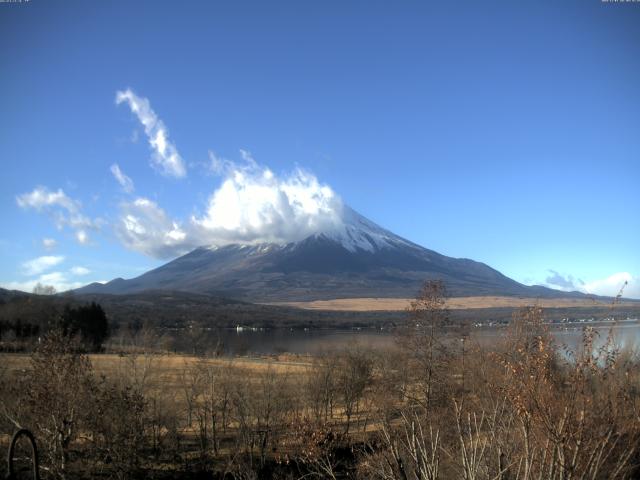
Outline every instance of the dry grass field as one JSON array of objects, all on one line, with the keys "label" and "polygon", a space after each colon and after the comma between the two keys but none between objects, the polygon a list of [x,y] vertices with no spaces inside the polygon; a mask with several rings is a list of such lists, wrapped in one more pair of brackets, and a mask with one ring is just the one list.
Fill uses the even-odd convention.
[{"label": "dry grass field", "polygon": [[[191,478],[248,479],[340,478],[389,480],[465,478],[479,480],[547,478],[551,480],[567,480],[566,471],[579,472],[570,478],[637,479],[637,446],[640,442],[639,354],[633,349],[617,349],[612,335],[604,339],[588,325],[574,350],[556,344],[540,307],[519,309],[503,335],[490,345],[449,341],[445,329],[447,318],[440,284],[429,284],[412,305],[412,321],[399,331],[394,347],[384,350],[352,344],[346,350],[307,356],[216,357],[174,354],[145,344],[127,353],[79,354],[77,340],[54,330],[41,340],[32,354],[0,354],[0,451],[7,447],[8,436],[18,425],[32,428],[43,453],[42,464],[49,478]],[[600,452],[607,452],[595,466],[592,461]],[[439,473],[430,477],[421,476],[424,469]]]},{"label": "dry grass field", "polygon": [[[474,296],[476,297],[466,297],[448,298],[446,302],[447,308],[454,310],[496,308],[506,307],[517,308],[534,305],[544,308],[561,308],[607,306],[607,304],[597,300],[584,298],[542,299],[527,297]],[[273,303],[273,305],[289,306],[312,310],[347,311],[401,311],[408,308],[412,299],[406,298],[348,298],[344,299],[321,300],[302,302],[293,302]],[[620,302],[618,306],[635,306],[638,302]]]},{"label": "dry grass field", "polygon": [[[87,355],[95,372],[108,378],[119,377],[132,374],[132,371],[143,372],[148,376],[150,382],[156,386],[161,387],[166,391],[176,390],[182,387],[182,374],[197,365],[203,365],[224,368],[232,363],[235,370],[245,373],[248,377],[255,376],[270,370],[278,374],[285,374],[289,376],[305,375],[312,363],[303,357],[285,355],[262,357],[206,358],[185,355],[167,354],[121,355],[115,354],[93,354]],[[1,353],[0,362],[8,374],[15,373],[26,370],[30,365],[30,354],[8,353]]]},{"label": "dry grass field", "polygon": [[[503,339],[487,349],[462,342],[445,343],[440,297],[436,294],[422,298],[422,309],[414,313],[435,328],[412,327],[403,332],[398,347],[384,352],[355,346],[344,351],[312,357],[288,355],[255,357],[216,358],[160,353],[101,354],[84,357],[69,349],[72,341],[54,333],[34,354],[0,354],[0,421],[0,450],[5,449],[13,418],[33,428],[43,451],[43,465],[54,474],[46,478],[202,478],[254,479],[333,478],[400,480],[411,478],[466,478],[479,480],[544,478],[566,480],[565,470],[580,472],[574,478],[637,479],[637,447],[640,443],[640,412],[638,355],[633,351],[618,350],[610,343],[594,349],[597,333],[585,328],[582,344],[570,356],[554,344],[539,308],[520,310]],[[603,450],[608,454],[594,467],[590,459]],[[418,476],[424,467],[440,473],[435,477]],[[551,459],[537,452],[551,451]],[[524,464],[530,473],[520,474]]]},{"label": "dry grass field", "polygon": [[[127,399],[132,402],[112,407],[117,410],[107,423],[121,426],[135,422],[136,415],[147,427],[140,430],[156,451],[162,443],[169,453],[161,460],[156,455],[147,459],[144,468],[163,471],[164,478],[171,478],[185,464],[201,462],[205,451],[227,458],[234,458],[237,454],[237,442],[246,441],[245,448],[253,449],[259,435],[251,430],[251,439],[247,439],[249,424],[253,430],[276,428],[270,423],[290,407],[286,401],[297,386],[306,384],[313,364],[310,358],[287,355],[252,357],[215,358],[165,353],[141,353],[117,354],[108,353],[85,355],[90,363],[90,371],[85,373],[95,380],[94,388],[115,388],[124,393],[120,400]],[[35,372],[40,372],[39,383],[51,382],[86,408],[100,397],[91,397],[78,386],[76,399],[75,386],[55,383],[67,372],[55,368],[50,372],[41,372],[42,364],[34,364],[33,354],[0,353],[0,386],[6,386],[2,379],[33,377]],[[0,389],[5,396],[0,396],[0,420],[6,411],[20,411],[21,401],[4,389]],[[8,447],[9,433],[16,425],[0,424],[0,451]],[[62,395],[52,393],[49,386],[43,386],[45,399],[52,401]],[[137,414],[130,413],[135,409],[135,394],[143,402]],[[76,441],[73,448],[81,450],[87,446],[81,441]],[[128,446],[123,443],[119,448],[127,455]],[[225,413],[213,412],[212,408],[221,408]],[[38,432],[38,441],[44,441],[42,432]],[[105,386],[99,387],[102,376],[106,381]],[[4,471],[0,467],[0,478],[4,478]],[[263,396],[269,397],[270,401],[262,402]],[[108,415],[99,408],[100,416]],[[211,428],[219,429],[214,435]],[[237,416],[231,416],[231,412],[237,412]],[[81,477],[85,474],[76,472]]]}]

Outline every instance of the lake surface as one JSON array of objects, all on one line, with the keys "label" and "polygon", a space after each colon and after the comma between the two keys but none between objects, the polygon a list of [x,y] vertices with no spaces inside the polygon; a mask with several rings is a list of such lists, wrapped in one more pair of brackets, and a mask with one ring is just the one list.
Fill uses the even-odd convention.
[{"label": "lake surface", "polygon": [[[358,346],[366,348],[381,349],[392,348],[395,344],[395,335],[387,330],[361,329],[335,329],[331,330],[315,329],[271,329],[267,330],[243,328],[238,329],[216,330],[210,331],[200,338],[200,345],[208,350],[215,350],[217,345],[219,350],[225,353],[241,355],[250,354],[266,355],[283,353],[306,354],[312,355],[328,351],[354,348]],[[551,325],[550,329],[558,344],[562,344],[573,350],[581,343],[584,327],[593,327],[598,338],[597,343],[604,342],[612,328],[615,343],[622,348],[640,346],[640,324],[636,319],[607,324],[573,324],[562,326]],[[470,330],[469,343],[487,347],[498,342],[506,332],[505,327],[478,327]],[[189,350],[188,345],[183,345],[179,349]],[[455,338],[452,333],[450,338]]]}]

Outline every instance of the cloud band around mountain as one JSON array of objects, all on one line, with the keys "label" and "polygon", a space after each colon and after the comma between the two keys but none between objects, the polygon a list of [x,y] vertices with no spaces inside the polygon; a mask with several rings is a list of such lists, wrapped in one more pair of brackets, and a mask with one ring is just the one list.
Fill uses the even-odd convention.
[{"label": "cloud band around mountain", "polygon": [[245,161],[241,165],[227,160],[217,170],[223,177],[222,184],[210,195],[203,213],[193,215],[187,220],[172,219],[156,202],[143,197],[121,204],[121,213],[116,229],[118,236],[127,248],[158,258],[170,258],[202,245],[223,245],[233,243],[287,243],[303,239],[315,233],[339,227],[341,223],[342,202],[338,195],[328,186],[319,182],[315,176],[299,168],[281,179],[269,169],[259,165],[245,153]]}]

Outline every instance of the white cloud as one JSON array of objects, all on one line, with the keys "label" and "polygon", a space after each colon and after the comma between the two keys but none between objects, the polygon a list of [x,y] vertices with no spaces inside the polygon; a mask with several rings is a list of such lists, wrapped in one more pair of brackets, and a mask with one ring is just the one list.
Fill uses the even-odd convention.
[{"label": "white cloud", "polygon": [[203,244],[250,243],[267,242],[284,243],[300,240],[319,231],[331,230],[342,224],[342,201],[329,186],[319,183],[316,177],[302,169],[298,169],[283,178],[276,176],[270,169],[258,165],[247,151],[240,151],[247,164],[241,166],[228,161],[222,161],[213,156],[212,161],[225,177],[220,187],[211,195],[204,215],[192,217],[191,222],[196,238]]},{"label": "white cloud", "polygon": [[83,276],[88,274],[92,272],[91,271],[85,267],[79,266],[75,266],[70,269],[70,272],[74,275],[79,276]]},{"label": "white cloud", "polygon": [[86,284],[88,282],[74,281],[69,280],[63,272],[56,271],[40,275],[36,278],[20,282],[21,281],[1,282],[0,287],[12,290],[19,290],[27,292],[32,292],[35,286],[39,283],[42,285],[53,286],[57,292],[63,292],[72,289],[78,288]]},{"label": "white cloud", "polygon": [[82,229],[81,229],[77,231],[76,232],[75,236],[77,241],[82,245],[86,245],[89,243],[89,239],[88,235],[86,231]]},{"label": "white cloud", "polygon": [[90,270],[85,267],[77,266],[70,268],[68,272],[57,271],[49,272],[46,271],[62,263],[66,259],[62,256],[42,256],[26,262],[22,266],[25,274],[31,276],[28,280],[20,281],[0,282],[0,286],[12,290],[19,290],[28,292],[32,292],[37,283],[43,286],[53,286],[57,292],[61,292],[72,289],[78,288],[90,282],[85,281],[81,281],[71,278],[70,275],[76,277],[91,274]]},{"label": "white cloud", "polygon": [[640,276],[634,276],[627,272],[619,272],[605,278],[587,282],[582,286],[581,290],[591,294],[614,297],[622,290],[622,296],[626,298],[640,298]]},{"label": "white cloud", "polygon": [[168,140],[168,130],[162,121],[151,108],[149,100],[146,98],[137,96],[131,89],[116,92],[116,104],[126,102],[133,113],[135,114],[142,125],[148,138],[149,144],[153,152],[151,159],[152,166],[160,171],[163,175],[181,178],[186,176],[186,169],[183,160],[174,144]]},{"label": "white cloud", "polygon": [[38,211],[42,211],[54,207],[59,207],[71,213],[78,211],[79,207],[77,203],[66,195],[62,189],[59,189],[55,192],[49,191],[46,187],[40,186],[35,188],[32,192],[22,194],[16,197],[16,201],[20,207],[25,209],[32,208]]},{"label": "white cloud", "polygon": [[552,288],[553,288],[565,291],[574,291],[579,290],[579,286],[583,284],[582,280],[577,280],[571,275],[564,275],[554,270],[548,269],[549,274],[546,278],[546,284]]},{"label": "white cloud", "polygon": [[182,230],[178,223],[170,218],[163,209],[154,202],[145,198],[138,198],[132,202],[126,202],[121,205],[121,215],[116,228],[116,233],[127,248],[158,258],[166,258],[185,253],[196,246],[190,242],[186,232]]},{"label": "white cloud", "polygon": [[314,175],[299,169],[281,179],[269,169],[258,165],[248,152],[242,151],[245,164],[239,165],[211,154],[212,167],[224,176],[222,183],[209,197],[204,214],[194,215],[187,221],[178,221],[169,217],[165,211],[154,202],[145,198],[122,204],[122,211],[116,230],[120,238],[127,248],[158,258],[166,258],[178,255],[202,245],[223,245],[231,243],[286,243],[303,239],[315,233],[341,227],[342,201],[329,186],[319,183]]},{"label": "white cloud", "polygon": [[46,274],[40,275],[38,280],[48,285],[59,284],[66,280],[64,273],[57,271],[51,272]]},{"label": "white cloud", "polygon": [[64,256],[43,256],[27,261],[22,264],[23,269],[26,275],[37,275],[63,262],[64,260]]},{"label": "white cloud", "polygon": [[42,243],[43,247],[47,250],[51,250],[55,248],[57,244],[56,240],[52,238],[43,238]]},{"label": "white cloud", "polygon": [[622,297],[627,298],[640,299],[640,276],[635,276],[628,272],[618,272],[604,278],[587,281],[577,279],[571,275],[562,274],[552,270],[548,270],[549,274],[542,285],[559,290],[566,291],[577,291],[588,294],[600,296],[615,297],[622,291]]},{"label": "white cloud", "polygon": [[25,193],[17,196],[16,201],[19,206],[24,209],[33,209],[38,212],[48,214],[53,220],[57,228],[61,230],[67,226],[75,231],[75,236],[79,243],[83,244],[87,244],[89,238],[86,229],[99,230],[101,223],[100,219],[91,219],[82,213],[80,202],[74,200],[67,196],[63,190],[51,191],[46,187],[42,186],[38,186],[31,192]]},{"label": "white cloud", "polygon": [[228,169],[232,164],[231,162],[219,156],[214,152],[210,150],[208,153],[210,161],[208,165],[211,172],[216,175],[224,175]]},{"label": "white cloud", "polygon": [[134,184],[131,178],[124,173],[117,164],[112,164],[110,169],[114,177],[118,182],[124,191],[131,194],[134,190]]},{"label": "white cloud", "polygon": [[257,165],[250,151],[244,149],[240,149],[239,151],[242,159],[253,166]]}]

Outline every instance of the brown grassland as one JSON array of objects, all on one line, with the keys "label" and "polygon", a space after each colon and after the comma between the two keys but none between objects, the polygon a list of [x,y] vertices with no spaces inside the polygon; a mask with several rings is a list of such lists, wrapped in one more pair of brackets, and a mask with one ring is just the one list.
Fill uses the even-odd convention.
[{"label": "brown grassland", "polygon": [[[505,307],[520,308],[532,305],[536,305],[542,308],[589,308],[604,305],[601,301],[590,298],[575,298],[541,299],[522,297],[478,296],[472,297],[462,297],[448,298],[445,303],[446,307],[451,310],[500,308]],[[345,311],[403,311],[409,307],[413,299],[405,298],[346,298],[342,299],[272,303],[272,305],[288,306],[314,310]],[[620,302],[617,306],[637,306],[638,302]]]},{"label": "brown grassland", "polygon": [[[236,357],[232,359],[218,357],[214,358],[175,354],[171,353],[129,355],[110,353],[103,354],[89,354],[85,357],[90,361],[95,373],[109,377],[116,375],[124,369],[143,369],[149,361],[153,366],[153,380],[166,387],[178,388],[178,377],[181,371],[192,368],[197,364],[204,364],[208,366],[222,368],[232,363],[239,370],[249,372],[261,372],[265,370],[273,370],[278,373],[297,374],[305,373],[312,364],[309,358],[285,354],[269,357]],[[31,361],[31,355],[23,353],[5,353],[0,355],[5,373],[10,374],[16,374],[29,368]]]},{"label": "brown grassland", "polygon": [[[0,358],[0,430],[5,449],[11,433],[20,427],[33,431],[41,452],[41,478],[204,478],[249,479],[369,478],[383,480],[542,480],[615,479],[638,478],[640,461],[640,361],[634,349],[619,349],[613,337],[601,337],[587,325],[580,348],[572,351],[553,342],[540,307],[525,307],[516,313],[504,336],[489,348],[477,344],[464,328],[448,328],[449,318],[440,283],[430,282],[410,305],[406,325],[397,329],[395,346],[382,352],[357,347],[320,355],[238,358],[166,354],[152,344],[140,344],[126,353],[87,355],[79,351],[77,341],[54,330],[48,333],[31,354],[4,354]],[[23,445],[15,461],[27,469],[31,463]]]}]

